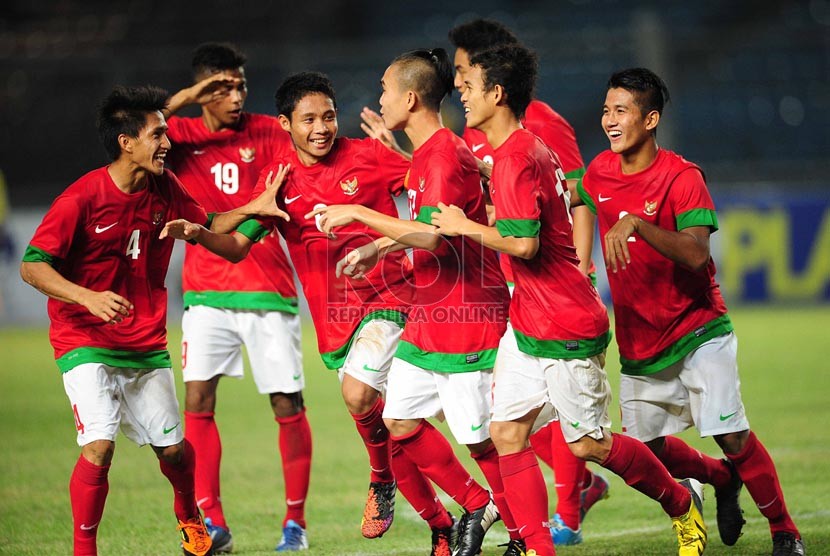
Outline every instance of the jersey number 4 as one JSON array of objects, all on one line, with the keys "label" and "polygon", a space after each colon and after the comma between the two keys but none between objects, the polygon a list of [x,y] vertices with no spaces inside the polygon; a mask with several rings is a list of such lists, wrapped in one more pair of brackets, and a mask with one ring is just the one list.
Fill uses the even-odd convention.
[{"label": "jersey number 4", "polygon": [[132,231],[127,245],[126,255],[134,260],[138,258],[139,254],[141,253],[140,244],[140,230],[137,229]]},{"label": "jersey number 4", "polygon": [[215,186],[221,191],[227,194],[236,194],[239,190],[239,169],[236,163],[217,163],[210,168],[211,175],[213,173]]}]

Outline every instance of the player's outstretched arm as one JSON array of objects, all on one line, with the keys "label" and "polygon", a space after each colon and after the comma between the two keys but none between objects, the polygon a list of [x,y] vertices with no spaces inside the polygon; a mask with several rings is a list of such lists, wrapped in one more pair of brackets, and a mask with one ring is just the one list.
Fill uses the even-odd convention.
[{"label": "player's outstretched arm", "polygon": [[503,237],[497,228],[483,225],[468,219],[462,209],[454,205],[447,205],[439,202],[438,207],[439,211],[432,213],[432,222],[439,234],[450,236],[462,236],[467,237],[491,249],[524,259],[531,259],[536,255],[539,245],[538,237],[515,237],[511,236]]},{"label": "player's outstretched arm", "polygon": [[200,81],[189,87],[184,88],[171,96],[163,112],[166,118],[174,114],[183,107],[194,104],[198,104],[202,105],[222,98],[228,95],[230,91],[240,83],[241,79],[225,73],[216,73]]},{"label": "player's outstretched arm", "polygon": [[407,246],[385,237],[381,237],[358,248],[350,251],[336,265],[335,273],[338,278],[343,275],[348,276],[354,279],[364,279],[366,273],[376,265],[379,259],[389,253],[405,249]]},{"label": "player's outstretched arm", "polygon": [[636,234],[662,255],[694,272],[702,271],[709,262],[710,254],[709,242],[710,230],[705,225],[686,228],[680,231],[667,230],[654,225],[635,215],[629,214],[619,220],[605,235],[605,264],[613,272],[626,269],[631,260],[628,244],[628,238]]},{"label": "player's outstretched arm", "polygon": [[105,322],[114,324],[122,321],[134,308],[132,303],[120,295],[108,290],[104,291],[94,291],[67,280],[46,262],[22,262],[19,273],[24,281],[49,297],[68,303],[82,305],[91,313]]},{"label": "player's outstretched arm", "polygon": [[276,199],[277,194],[291,168],[290,164],[284,165],[280,164],[276,172],[270,171],[265,181],[266,188],[259,196],[242,206],[227,212],[216,214],[213,219],[210,227],[211,231],[220,234],[229,233],[234,230],[243,222],[251,218],[270,218],[277,217],[290,222],[290,216],[277,206]]},{"label": "player's outstretched arm", "polygon": [[160,234],[159,239],[170,238],[195,242],[203,246],[210,251],[233,263],[237,263],[246,257],[253,243],[248,237],[239,233],[215,233],[201,225],[195,224],[183,219],[178,219],[166,223]]},{"label": "player's outstretched arm", "polygon": [[412,154],[402,149],[397,142],[393,132],[386,127],[381,116],[376,112],[365,106],[361,113],[362,122],[360,127],[368,137],[375,139],[391,150],[400,154],[411,161]]},{"label": "player's outstretched arm", "polygon": [[305,218],[315,218],[319,215],[318,224],[321,230],[332,236],[334,228],[346,225],[355,222],[360,222],[387,237],[406,246],[431,250],[436,249],[441,242],[441,236],[437,234],[434,226],[413,220],[404,220],[384,214],[360,205],[333,205],[319,208],[307,214]]}]

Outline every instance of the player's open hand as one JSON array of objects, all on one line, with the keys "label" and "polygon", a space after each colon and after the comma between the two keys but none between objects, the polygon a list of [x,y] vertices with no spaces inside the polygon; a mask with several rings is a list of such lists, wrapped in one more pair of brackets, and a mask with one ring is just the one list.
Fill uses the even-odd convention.
[{"label": "player's open hand", "polygon": [[439,202],[437,207],[439,210],[433,213],[431,219],[432,225],[437,227],[436,233],[446,236],[455,236],[462,235],[465,224],[469,221],[462,209],[454,205],[449,205]]},{"label": "player's open hand", "polygon": [[333,231],[334,228],[351,224],[357,220],[357,213],[360,207],[356,205],[332,205],[328,206],[320,206],[316,208],[311,212],[305,215],[306,219],[315,218],[318,229],[333,239],[335,238]]},{"label": "player's open hand", "polygon": [[357,280],[365,279],[365,274],[377,264],[379,254],[377,246],[374,242],[370,242],[358,248],[350,250],[336,265],[335,273],[338,278],[344,275]]},{"label": "player's open hand", "polygon": [[368,137],[378,140],[385,146],[391,150],[406,155],[398,144],[392,131],[387,128],[382,117],[376,112],[365,106],[360,115],[363,121],[360,125],[361,128]]},{"label": "player's open hand", "polygon": [[629,240],[637,230],[639,221],[639,217],[631,214],[627,214],[615,223],[613,227],[604,235],[605,249],[605,261],[606,267],[615,273],[620,269],[625,270],[631,261],[628,245]]},{"label": "player's open hand", "polygon": [[168,237],[175,239],[190,241],[188,240],[196,240],[199,236],[203,228],[201,225],[195,224],[183,219],[177,219],[166,223],[159,236],[159,240]]},{"label": "player's open hand", "polygon": [[100,292],[88,290],[82,298],[80,302],[90,313],[110,324],[115,324],[119,323],[132,312],[134,308],[133,304],[123,297],[109,290]]},{"label": "player's open hand", "polygon": [[197,103],[203,105],[224,98],[243,81],[238,77],[225,73],[216,73],[198,82],[189,88],[188,95],[193,103]]},{"label": "player's open hand", "polygon": [[280,164],[276,172],[270,170],[265,182],[265,191],[249,204],[250,212],[255,216],[274,217],[280,217],[287,222],[290,221],[290,216],[283,210],[278,207],[276,201],[276,197],[281,187],[285,182],[287,176],[291,169],[291,164]]}]

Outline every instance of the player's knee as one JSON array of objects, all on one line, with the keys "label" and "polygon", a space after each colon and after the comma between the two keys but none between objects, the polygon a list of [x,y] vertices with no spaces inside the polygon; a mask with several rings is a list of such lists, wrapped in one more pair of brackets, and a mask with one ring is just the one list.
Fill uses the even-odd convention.
[{"label": "player's knee", "polygon": [[371,410],[377,401],[378,396],[380,395],[378,391],[365,384],[358,381],[351,381],[347,384],[344,380],[342,391],[344,401],[350,413],[355,414],[361,414]]},{"label": "player's knee", "polygon": [[214,412],[216,403],[216,392],[219,376],[209,381],[190,381],[185,383],[185,410],[189,412],[203,413]]},{"label": "player's knee", "polygon": [[568,443],[569,448],[574,456],[582,460],[600,463],[606,460],[610,452],[611,443],[610,438],[598,441],[589,436],[585,436],[574,442]]},{"label": "player's knee", "polygon": [[719,435],[714,437],[719,446],[725,454],[734,455],[740,453],[743,449],[749,436],[749,430],[747,430]]},{"label": "player's knee", "polygon": [[405,419],[398,419],[384,418],[383,421],[390,434],[393,438],[396,438],[408,435],[415,431],[418,426],[421,422],[421,420]]},{"label": "player's knee", "polygon": [[274,393],[270,394],[270,401],[273,412],[276,417],[290,417],[297,414],[302,411],[304,403],[301,391],[293,393]]},{"label": "player's knee", "polygon": [[648,441],[643,443],[655,454],[658,458],[661,454],[665,445],[665,437],[659,437]]},{"label": "player's knee", "polygon": [[161,447],[153,446],[153,449],[159,459],[171,464],[178,464],[182,459],[184,452],[184,442],[179,443],[171,446]]},{"label": "player's knee", "polygon": [[522,428],[513,422],[501,422],[493,421],[490,425],[490,436],[493,443],[500,454],[515,453],[522,450],[525,446],[528,439],[524,437]]},{"label": "player's knee", "polygon": [[83,457],[88,461],[98,466],[105,466],[111,463],[114,454],[115,442],[107,440],[95,440],[83,446],[81,452]]}]

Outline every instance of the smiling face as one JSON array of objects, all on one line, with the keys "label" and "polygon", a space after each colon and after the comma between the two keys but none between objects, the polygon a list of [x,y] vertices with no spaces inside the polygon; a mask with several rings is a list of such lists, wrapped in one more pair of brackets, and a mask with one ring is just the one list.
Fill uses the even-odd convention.
[{"label": "smiling face", "polygon": [[159,176],[163,173],[166,154],[171,149],[171,144],[166,134],[167,124],[161,112],[151,112],[146,115],[145,124],[136,137],[129,137],[122,134],[119,139],[122,143],[122,156],[128,156],[131,163],[143,170]]},{"label": "smiling face", "polygon": [[643,114],[635,96],[631,91],[621,88],[612,88],[607,91],[601,119],[603,129],[610,142],[610,149],[615,153],[623,155],[630,155],[638,153],[646,143],[654,140],[653,132],[659,121],[659,114],[656,110]]},{"label": "smiling face", "polygon": [[[229,77],[239,79],[239,83],[232,86],[225,86],[221,89],[222,95],[218,98],[212,101],[202,105],[204,111],[212,122],[215,122],[217,129],[232,127],[236,126],[240,119],[244,105],[248,92],[244,69],[240,67],[234,70],[224,70],[221,72]],[[202,78],[210,76],[205,74]]]},{"label": "smiling face", "polygon": [[322,93],[315,92],[304,95],[296,104],[289,118],[281,114],[279,120],[284,130],[290,133],[300,161],[307,166],[315,164],[327,156],[331,150],[338,131],[337,117],[334,102],[330,97]]},{"label": "smiling face", "polygon": [[497,103],[496,90],[485,91],[484,76],[481,66],[472,66],[466,71],[462,89],[461,101],[464,108],[466,123],[468,127],[478,129],[486,128],[489,121],[495,113]]},{"label": "smiling face", "polygon": [[398,64],[393,64],[387,68],[381,80],[382,93],[379,101],[380,105],[380,113],[384,121],[386,128],[392,130],[398,130],[403,129],[406,124],[408,117],[407,91],[402,90],[399,77],[400,67]]}]

